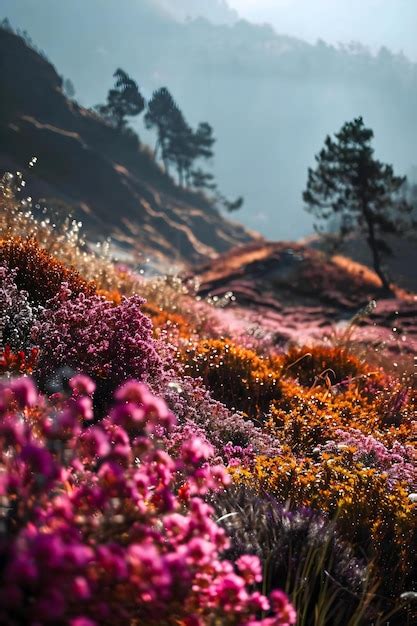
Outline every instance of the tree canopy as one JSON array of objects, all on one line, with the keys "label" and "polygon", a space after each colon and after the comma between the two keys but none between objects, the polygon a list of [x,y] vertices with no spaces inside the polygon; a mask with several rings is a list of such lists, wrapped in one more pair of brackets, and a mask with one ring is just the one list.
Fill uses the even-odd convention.
[{"label": "tree canopy", "polygon": [[98,112],[106,119],[115,126],[118,131],[124,130],[127,125],[126,117],[133,117],[142,113],[145,108],[145,101],[139,90],[137,83],[123,70],[119,68],[114,74],[115,82],[115,86],[108,92],[106,104],[97,106]]},{"label": "tree canopy", "polygon": [[326,136],[324,147],[316,157],[316,168],[309,168],[307,186],[303,196],[307,209],[321,222],[336,219],[340,235],[344,237],[354,232],[359,232],[365,236],[372,255],[374,268],[385,289],[389,290],[389,281],[382,261],[384,256],[392,254],[392,250],[387,240],[387,235],[404,235],[414,224],[411,216],[412,208],[405,198],[402,190],[407,178],[395,175],[392,165],[383,163],[375,158],[372,143],[374,135],[372,129],[366,127],[361,116],[346,123],[334,137]]}]

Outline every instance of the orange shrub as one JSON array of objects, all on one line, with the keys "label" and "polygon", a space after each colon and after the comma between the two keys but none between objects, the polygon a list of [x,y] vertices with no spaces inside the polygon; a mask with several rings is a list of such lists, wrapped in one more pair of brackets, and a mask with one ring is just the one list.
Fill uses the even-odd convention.
[{"label": "orange shrub", "polygon": [[251,350],[237,346],[232,341],[224,339],[214,340],[201,340],[197,345],[186,350],[182,357],[185,364],[185,373],[202,378],[205,384],[210,390],[214,398],[222,402],[229,407],[241,411],[250,417],[262,419],[269,410],[271,401],[280,397],[281,393],[279,380],[281,372],[280,362],[276,359],[263,357]]},{"label": "orange shrub", "polygon": [[291,508],[302,506],[315,509],[326,513],[337,522],[338,528],[349,541],[362,547],[382,571],[386,571],[391,581],[397,577],[399,588],[413,573],[416,563],[415,545],[417,540],[417,504],[410,501],[407,490],[400,483],[389,485],[387,476],[378,470],[353,461],[350,454],[342,456],[324,454],[319,458],[297,458],[284,449],[282,456],[276,458],[258,457],[253,468],[229,468],[236,484],[245,484],[261,492],[271,494]]},{"label": "orange shrub", "polygon": [[353,377],[359,376],[368,372],[368,368],[359,358],[352,354],[344,347],[333,347],[321,345],[317,345],[313,347],[304,346],[300,347],[291,347],[284,357],[283,365],[285,374],[294,378],[298,379],[301,384],[305,386],[325,385],[330,386],[341,382]]},{"label": "orange shrub", "polygon": [[0,264],[6,264],[11,268],[17,269],[16,283],[19,289],[28,291],[31,302],[43,305],[58,293],[62,283],[66,282],[69,288],[74,295],[81,293],[92,296],[96,291],[95,283],[85,281],[76,270],[67,267],[40,247],[34,239],[25,239],[16,237],[0,240]]},{"label": "orange shrub", "polygon": [[151,302],[146,302],[142,308],[143,312],[151,318],[154,328],[154,334],[159,337],[161,330],[169,331],[173,331],[183,338],[189,338],[193,331],[189,323],[181,314],[174,312],[170,312]]},{"label": "orange shrub", "polygon": [[7,374],[25,374],[29,375],[33,373],[38,359],[39,351],[37,348],[33,348],[27,353],[23,351],[13,352],[8,345],[4,349],[0,349],[0,375]]},{"label": "orange shrub", "polygon": [[277,438],[288,445],[296,453],[309,453],[316,446],[335,438],[335,431],[339,429],[355,429],[366,435],[370,435],[390,446],[396,441],[400,443],[412,443],[415,436],[413,425],[417,411],[416,399],[412,392],[407,397],[407,388],[403,388],[398,381],[390,381],[390,387],[380,387],[381,380],[379,374],[375,377],[370,374],[359,381],[354,381],[347,387],[335,387],[328,389],[319,386],[308,389],[289,379],[281,379],[281,397],[271,403],[271,414],[267,426],[276,432]]}]

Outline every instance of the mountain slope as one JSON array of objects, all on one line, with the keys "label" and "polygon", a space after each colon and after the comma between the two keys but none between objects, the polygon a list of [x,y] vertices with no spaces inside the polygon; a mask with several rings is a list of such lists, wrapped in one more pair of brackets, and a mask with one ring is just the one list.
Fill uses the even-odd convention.
[{"label": "mountain slope", "polygon": [[[105,124],[93,113],[66,99],[62,92],[60,78],[51,64],[26,45],[22,38],[0,28],[0,91],[2,95],[0,106],[0,169],[18,169],[27,174],[28,190],[33,198],[45,197],[54,199],[53,204],[66,204],[75,208],[76,216],[83,219],[88,233],[95,238],[113,236],[120,246],[151,254],[160,260],[167,259],[171,263],[196,262],[251,239],[251,235],[240,226],[227,221],[201,196],[178,189],[154,162],[146,148],[138,149],[137,145]],[[27,173],[27,165],[33,155],[38,157],[37,167]]]},{"label": "mountain slope", "polygon": [[[228,327],[225,331],[233,336],[251,330],[255,335],[270,332],[275,343],[285,345],[289,340],[300,343],[333,335],[336,329],[349,332],[349,324],[354,318],[356,323],[355,338],[376,345],[383,345],[394,353],[415,353],[417,346],[417,296],[405,293],[398,289],[396,297],[387,299],[382,290],[380,281],[373,271],[367,267],[342,256],[326,257],[320,252],[305,245],[288,242],[273,243],[255,242],[226,253],[197,269],[196,273],[200,286],[200,295],[204,297],[210,296],[215,302],[232,305],[221,310],[220,319],[226,320]],[[377,303],[376,309],[369,305],[374,299]]]},{"label": "mountain slope", "polygon": [[[1,11],[16,26],[27,29],[36,43],[43,48],[64,75],[72,79],[81,102],[89,106],[104,100],[116,67],[121,66],[137,80],[147,96],[158,86],[168,85],[193,126],[203,119],[213,125],[218,140],[214,168],[221,189],[230,196],[244,195],[246,203],[239,216],[246,224],[276,239],[294,239],[311,233],[311,219],[303,210],[301,193],[306,181],[307,171],[327,134],[337,131],[346,120],[361,115],[375,132],[377,157],[394,164],[399,173],[406,173],[417,160],[417,127],[415,123],[417,104],[417,66],[400,57],[383,50],[375,57],[359,46],[340,50],[322,43],[312,45],[276,33],[272,28],[241,21],[231,25],[217,25],[203,19],[181,24],[163,11],[156,0],[125,0],[118,4],[111,0],[74,0],[64,3],[53,0],[2,0]],[[213,0],[203,4],[213,6]]]}]

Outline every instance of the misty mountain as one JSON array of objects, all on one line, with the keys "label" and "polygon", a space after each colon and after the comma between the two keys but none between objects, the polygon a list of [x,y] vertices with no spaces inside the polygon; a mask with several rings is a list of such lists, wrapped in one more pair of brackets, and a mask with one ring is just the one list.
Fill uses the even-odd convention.
[{"label": "misty mountain", "polygon": [[[212,124],[218,139],[213,167],[220,187],[231,198],[242,194],[247,201],[239,216],[247,225],[277,239],[296,238],[308,234],[313,226],[302,205],[301,194],[306,181],[307,171],[327,134],[337,131],[346,120],[362,114],[366,124],[375,130],[377,157],[393,163],[399,173],[406,173],[417,160],[417,65],[383,48],[375,57],[360,45],[336,48],[321,42],[314,45],[276,33],[273,28],[241,21],[228,25],[213,24],[204,18],[182,23],[175,19],[155,0],[125,0],[117,4],[112,0],[73,0],[64,4],[52,0],[2,0],[2,14],[9,17],[14,26],[26,29],[63,75],[73,81],[78,99],[83,105],[91,106],[104,101],[115,69],[120,66],[138,81],[147,97],[161,84],[169,87],[192,125],[204,120]],[[155,141],[139,124],[137,128],[142,138],[150,142]]]},{"label": "misty mountain", "polygon": [[175,3],[171,0],[156,0],[156,3],[160,5],[168,14],[181,21],[203,17],[214,23],[223,24],[231,24],[239,20],[238,12],[230,8],[225,0],[213,0],[209,1],[195,0],[175,0]]},{"label": "misty mountain", "polygon": [[231,5],[237,7],[241,12],[242,17],[254,21],[271,23],[279,32],[302,38],[314,43],[320,38],[330,43],[359,41],[377,51],[383,44],[396,52],[403,52],[417,62],[417,40],[415,34],[417,22],[417,3],[412,0],[281,0],[249,2],[242,0],[229,0]]}]

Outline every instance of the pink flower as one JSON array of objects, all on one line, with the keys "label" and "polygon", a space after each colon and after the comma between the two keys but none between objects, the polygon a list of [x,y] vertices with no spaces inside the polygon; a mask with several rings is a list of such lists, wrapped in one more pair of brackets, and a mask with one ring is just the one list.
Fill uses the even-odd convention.
[{"label": "pink flower", "polygon": [[46,480],[55,478],[58,474],[58,469],[51,454],[46,449],[32,444],[28,444],[22,449],[21,458],[30,468],[31,472],[37,474]]},{"label": "pink flower", "polygon": [[76,413],[84,420],[89,421],[93,420],[94,416],[93,410],[93,406],[91,398],[87,396],[82,396],[75,399],[73,406]]},{"label": "pink flower", "polygon": [[109,454],[110,450],[110,444],[106,435],[101,428],[97,427],[89,427],[83,435],[81,439],[82,443],[85,447],[89,454],[94,457],[105,457]]},{"label": "pink flower", "polygon": [[181,457],[184,462],[195,465],[203,461],[207,460],[213,456],[213,447],[207,443],[197,437],[193,437],[193,438],[183,443],[181,451]]},{"label": "pink flower", "polygon": [[260,560],[257,556],[251,555],[242,555],[236,562],[237,567],[239,572],[243,577],[247,584],[251,585],[262,580],[262,568]]},{"label": "pink flower", "polygon": [[270,595],[270,600],[272,608],[276,615],[279,621],[277,623],[281,626],[290,626],[296,623],[297,618],[295,609],[290,602],[287,596],[283,591],[279,590],[273,590]]},{"label": "pink flower", "polygon": [[85,577],[77,576],[74,581],[73,588],[73,592],[76,597],[84,600],[89,598],[91,595],[90,587]]},{"label": "pink flower", "polygon": [[80,374],[75,376],[70,379],[69,384],[75,395],[84,395],[91,396],[95,392],[96,386],[94,382],[90,377]]},{"label": "pink flower", "polygon": [[37,402],[38,398],[37,391],[35,386],[33,382],[30,378],[22,377],[15,380],[10,383],[10,388],[12,391],[16,400],[21,408],[30,407],[35,406]]}]

